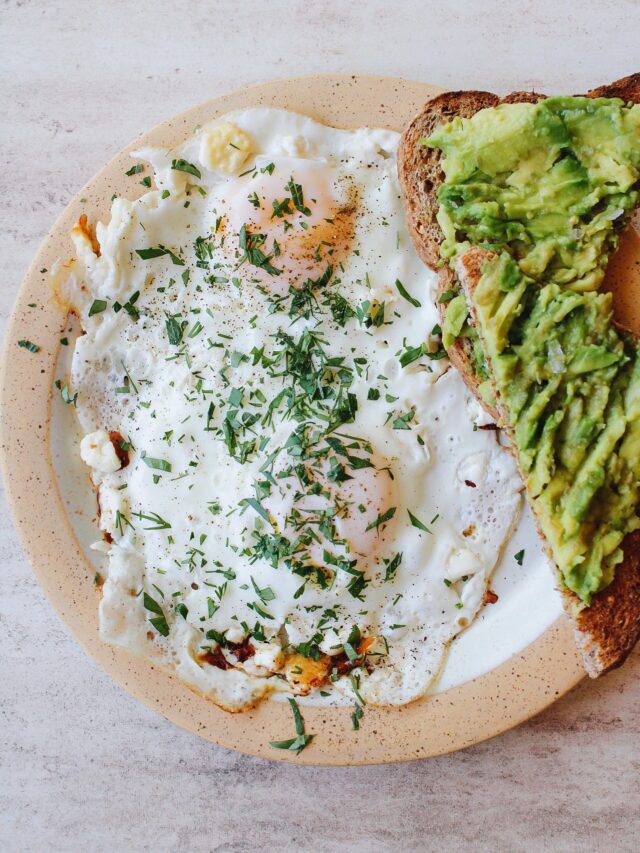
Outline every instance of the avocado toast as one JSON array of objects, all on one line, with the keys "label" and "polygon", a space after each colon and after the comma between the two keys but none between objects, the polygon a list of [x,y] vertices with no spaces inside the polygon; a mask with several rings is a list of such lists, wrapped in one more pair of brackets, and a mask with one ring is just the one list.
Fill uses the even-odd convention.
[{"label": "avocado toast", "polygon": [[640,101],[640,74],[580,98],[551,98],[518,92],[502,100],[488,93],[447,93],[430,101],[404,134],[399,153],[399,167],[410,231],[421,258],[439,273],[439,289],[444,343],[464,379],[509,435],[545,545],[554,562],[566,610],[573,618],[587,673],[594,677],[622,662],[640,635],[640,568],[638,554],[639,418],[637,395],[640,382],[636,344],[628,333],[617,332],[612,321],[610,296],[598,293],[608,260],[637,204],[640,161],[640,108],[628,105]]}]

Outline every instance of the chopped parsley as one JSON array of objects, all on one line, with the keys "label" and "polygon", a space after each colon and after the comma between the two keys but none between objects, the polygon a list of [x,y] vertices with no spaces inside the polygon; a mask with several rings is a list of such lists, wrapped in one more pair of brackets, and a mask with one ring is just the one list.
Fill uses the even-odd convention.
[{"label": "chopped parsley", "polygon": [[403,298],[415,307],[421,307],[421,302],[416,299],[410,295],[400,280],[396,279],[395,284],[398,291]]},{"label": "chopped parsley", "polygon": [[141,259],[146,260],[152,259],[164,256],[169,256],[174,265],[183,266],[185,265],[185,261],[180,258],[171,250],[161,245],[159,246],[146,249],[135,249],[136,253]]},{"label": "chopped parsley", "polygon": [[22,339],[17,342],[18,346],[26,349],[32,353],[36,353],[40,351],[40,346],[26,339]]},{"label": "chopped parsley", "polygon": [[171,344],[176,346],[181,343],[186,322],[181,323],[174,317],[168,317],[165,322],[168,339]]},{"label": "chopped parsley", "polygon": [[70,389],[68,384],[62,385],[61,379],[57,379],[54,384],[60,390],[62,399],[66,404],[70,404],[77,407],[77,400],[78,396],[77,391],[72,397],[71,394]]},{"label": "chopped parsley", "polygon": [[270,742],[270,744],[273,748],[293,751],[299,754],[311,741],[314,735],[306,734],[303,720],[297,703],[295,699],[289,697],[288,701],[293,713],[296,733],[296,737],[287,740]]},{"label": "chopped parsley", "polygon": [[251,582],[254,589],[256,593],[262,602],[266,603],[275,599],[276,597],[274,592],[270,587],[266,587],[261,589],[256,583],[253,577],[251,575]]},{"label": "chopped parsley", "polygon": [[186,620],[188,615],[188,607],[182,602],[175,605],[175,611]]},{"label": "chopped parsley", "polygon": [[183,159],[173,159],[171,165],[172,170],[184,172],[194,176],[199,179],[202,177],[199,169],[193,164]]},{"label": "chopped parsley", "polygon": [[428,527],[409,510],[407,510],[412,526],[427,533],[431,533]]},{"label": "chopped parsley", "polygon": [[372,522],[366,527],[366,532],[374,528],[377,532],[381,526],[385,524],[393,518],[396,512],[397,507],[391,507],[383,513],[377,515],[376,519]]},{"label": "chopped parsley", "polygon": [[412,409],[408,412],[396,416],[392,423],[392,428],[395,430],[410,430],[411,428],[410,424],[415,417],[415,409]]},{"label": "chopped parsley", "polygon": [[143,594],[143,605],[146,610],[155,614],[155,617],[149,617],[149,621],[163,637],[167,637],[169,633],[169,627],[163,610],[159,603],[155,600],[145,591]]},{"label": "chopped parsley", "polygon": [[160,470],[166,472],[172,472],[172,464],[166,460],[150,457],[143,450],[141,457],[144,463],[149,467],[155,470]]},{"label": "chopped parsley", "polygon": [[428,346],[424,343],[422,343],[415,347],[408,346],[400,357],[400,365],[404,368],[418,360],[428,353]]},{"label": "chopped parsley", "polygon": [[242,225],[239,235],[239,246],[243,253],[237,266],[241,266],[245,261],[264,270],[271,275],[276,276],[280,275],[282,271],[270,263],[273,256],[265,253],[261,247],[265,245],[266,235],[259,233],[252,233],[248,231],[246,225]]},{"label": "chopped parsley", "polygon": [[291,199],[296,210],[308,217],[311,215],[311,210],[305,205],[302,187],[301,185],[294,182],[293,177],[291,177],[285,188],[291,195]]},{"label": "chopped parsley", "polygon": [[395,556],[391,558],[383,558],[383,562],[385,566],[385,574],[384,581],[386,582],[394,580],[397,570],[402,562],[402,552],[400,552],[395,554]]},{"label": "chopped parsley", "polygon": [[94,299],[88,313],[89,318],[90,317],[105,311],[107,307],[107,301],[99,299]]}]

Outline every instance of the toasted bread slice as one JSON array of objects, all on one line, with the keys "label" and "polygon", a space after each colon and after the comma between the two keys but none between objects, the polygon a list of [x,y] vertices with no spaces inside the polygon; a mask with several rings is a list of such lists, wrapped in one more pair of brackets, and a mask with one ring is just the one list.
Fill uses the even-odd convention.
[{"label": "toasted bread slice", "polygon": [[[585,668],[588,675],[594,678],[621,664],[629,654],[640,637],[640,529],[628,535],[623,543],[624,560],[616,568],[613,582],[605,589],[594,595],[590,607],[584,607],[577,595],[564,587],[558,572],[559,588],[562,594],[565,611],[573,618],[576,642],[582,654]],[[467,296],[472,317],[474,313],[472,296],[480,278],[484,262],[494,256],[485,250],[474,248],[463,254],[456,262],[456,271],[463,290]],[[499,424],[512,438],[505,412],[501,408],[500,397],[496,394]],[[553,564],[553,557],[544,537],[539,529],[540,535]]]},{"label": "toasted bread slice", "polygon": [[[468,118],[483,109],[506,103],[536,103],[546,95],[530,92],[514,92],[502,98],[492,93],[480,91],[455,91],[441,94],[429,100],[403,133],[398,150],[398,171],[403,197],[409,233],[417,253],[426,265],[439,273],[438,295],[441,295],[456,285],[455,271],[441,261],[440,248],[443,238],[436,216],[439,207],[437,192],[444,179],[441,163],[441,151],[420,144],[420,139],[430,135],[436,127],[457,117]],[[486,410],[496,419],[498,412],[481,399],[478,393],[479,379],[472,367],[470,342],[465,338],[458,338],[448,353],[453,364],[458,368],[465,383],[477,397]],[[587,92],[588,97],[616,97],[628,102],[640,103],[640,72],[612,83]],[[438,303],[440,317],[443,324],[446,305]]]},{"label": "toasted bread slice", "polygon": [[[545,96],[537,93],[515,92],[503,98],[491,93],[478,91],[443,93],[428,101],[403,134],[398,151],[398,171],[403,194],[409,232],[417,252],[426,265],[438,272],[439,282],[438,293],[442,294],[460,281],[469,296],[479,279],[481,265],[488,256],[483,250],[472,249],[459,259],[456,273],[440,259],[440,247],[443,237],[436,218],[438,207],[437,190],[444,180],[440,150],[418,144],[421,138],[430,135],[437,126],[456,117],[470,117],[480,110],[503,103],[536,102]],[[624,560],[616,569],[614,580],[607,588],[594,596],[588,608],[583,607],[578,597],[560,584],[565,609],[574,621],[577,646],[582,654],[586,673],[594,678],[622,664],[640,637],[640,530],[628,535],[623,544]],[[496,421],[506,423],[500,412],[500,401],[491,409],[478,395],[479,380],[472,367],[469,341],[460,337],[449,352],[452,363],[458,368],[464,381]],[[640,103],[640,74],[636,73],[610,84],[588,91],[588,97],[617,97],[627,102]],[[440,317],[443,323],[446,304],[439,304]]]}]

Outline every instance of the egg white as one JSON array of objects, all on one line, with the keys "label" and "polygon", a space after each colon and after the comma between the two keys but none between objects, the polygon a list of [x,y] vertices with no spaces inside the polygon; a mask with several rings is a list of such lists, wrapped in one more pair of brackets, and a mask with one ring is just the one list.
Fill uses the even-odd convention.
[{"label": "egg white", "polygon": [[[76,340],[71,377],[89,465],[100,496],[101,526],[110,538],[100,611],[100,637],[171,668],[190,686],[229,710],[242,710],[273,691],[309,689],[290,673],[300,649],[337,660],[359,637],[376,639],[355,673],[322,685],[322,691],[354,698],[377,704],[404,704],[423,694],[441,670],[449,643],[478,613],[493,568],[519,512],[521,484],[512,459],[497,443],[494,432],[477,429],[480,411],[446,358],[439,358],[434,278],[413,253],[404,221],[394,157],[398,134],[379,129],[336,130],[287,111],[260,108],[223,117],[250,137],[252,148],[241,175],[221,175],[201,161],[203,129],[175,150],[145,149],[135,161],[150,164],[156,187],[136,200],[114,199],[109,223],[96,225],[100,255],[83,229],[74,230],[77,260],[71,285],[85,334]],[[290,373],[264,367],[282,345],[283,332],[297,345],[305,335],[321,335],[320,349],[350,373],[342,391],[358,403],[352,419],[328,433],[349,451],[328,451],[323,418],[306,418],[319,436],[313,447],[324,453],[316,473],[323,494],[302,494],[291,451],[298,421],[285,415],[286,401],[263,423],[269,405],[293,381]],[[288,568],[286,560],[255,556],[257,536],[296,538],[295,517],[316,517],[339,504],[347,508],[334,519],[341,545],[319,532],[306,550],[307,564],[330,570],[323,585]],[[236,402],[237,416],[259,414],[247,430],[238,429],[238,442],[256,440],[256,448],[243,463],[232,457],[223,423]],[[267,235],[262,247],[279,275],[242,260],[241,227]],[[330,278],[314,292],[308,316],[290,315],[291,301],[309,279],[319,280],[330,266]],[[116,432],[123,437],[130,465],[116,470],[106,440]],[[290,179],[303,190],[305,213],[294,208],[279,216],[273,203],[292,197]],[[356,314],[341,322],[323,300],[336,293]],[[231,646],[251,640],[253,654],[240,661]],[[172,253],[144,259],[137,251],[160,247]],[[171,167],[181,161],[195,165],[201,176]],[[332,478],[333,466],[345,463],[346,480]],[[229,668],[220,669],[220,652]]]}]

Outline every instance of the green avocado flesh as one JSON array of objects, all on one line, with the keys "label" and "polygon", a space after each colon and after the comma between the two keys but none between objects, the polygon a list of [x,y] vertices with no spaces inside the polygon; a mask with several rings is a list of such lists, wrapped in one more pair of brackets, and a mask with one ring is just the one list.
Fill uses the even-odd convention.
[{"label": "green avocado flesh", "polygon": [[519,273],[515,260],[505,253],[486,264],[472,298],[488,363],[513,435],[530,500],[534,503],[539,522],[567,587],[588,604],[592,595],[612,582],[615,565],[622,560],[621,543],[625,535],[640,526],[635,510],[640,500],[640,363],[635,350],[618,335],[611,322],[611,294],[573,291],[553,283],[542,285]]},{"label": "green avocado flesh", "polygon": [[456,119],[437,128],[425,144],[442,149],[445,180],[438,193],[440,206],[437,218],[445,238],[441,249],[443,258],[452,259],[473,245],[497,251],[507,249],[526,275],[576,290],[596,290],[602,282],[609,255],[616,245],[618,226],[638,204],[639,191],[635,185],[640,175],[640,105],[627,107],[621,100],[559,97],[541,100],[538,104],[505,104],[478,112],[471,119]]},{"label": "green avocado flesh", "polygon": [[[499,253],[485,267],[471,298],[481,349],[512,433],[529,496],[565,584],[588,605],[593,594],[608,586],[622,557],[621,543],[626,534],[640,526],[636,511],[640,497],[640,361],[635,346],[614,330],[610,294],[597,293],[622,226],[639,202],[640,152],[640,106],[625,106],[621,100],[568,98],[549,98],[536,104],[511,104],[481,111],[470,119],[457,119],[438,128],[425,143],[442,149],[445,180],[438,193],[440,204],[438,220],[445,237],[441,250],[443,258],[451,262],[473,245]],[[443,329],[445,347],[471,329],[462,294],[449,301]]]}]

